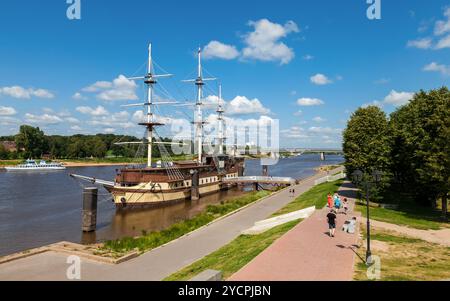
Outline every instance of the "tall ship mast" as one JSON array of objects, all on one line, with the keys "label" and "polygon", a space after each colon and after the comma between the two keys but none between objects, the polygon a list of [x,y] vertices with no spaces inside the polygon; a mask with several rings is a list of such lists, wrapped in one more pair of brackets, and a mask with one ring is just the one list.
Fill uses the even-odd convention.
[{"label": "tall ship mast", "polygon": [[[152,45],[148,47],[148,66],[146,75],[139,77],[132,77],[131,80],[143,80],[147,87],[147,97],[145,103],[126,105],[125,107],[143,106],[147,108],[146,120],[138,124],[146,128],[146,140],[142,142],[147,144],[147,163],[145,167],[126,167],[118,170],[113,182],[100,180],[83,176],[71,175],[75,177],[103,185],[113,195],[113,201],[118,208],[142,206],[180,201],[188,199],[195,200],[202,196],[233,187],[233,185],[224,182],[224,179],[242,176],[244,172],[244,158],[226,155],[223,151],[225,138],[223,130],[223,116],[225,112],[221,102],[221,87],[219,91],[219,102],[217,110],[219,114],[219,150],[217,154],[209,155],[203,153],[204,123],[202,112],[203,102],[203,87],[207,81],[215,80],[215,78],[204,78],[202,70],[201,48],[198,52],[198,63],[197,78],[185,81],[195,83],[197,90],[194,118],[195,131],[194,142],[196,144],[197,160],[185,161],[172,161],[164,147],[165,144],[179,144],[159,141],[155,141],[155,128],[165,125],[155,118],[153,107],[160,105],[179,103],[174,101],[155,102],[153,97],[154,87],[157,83],[157,79],[174,76],[170,74],[158,75],[154,73],[152,57]],[[160,166],[152,166],[152,145],[162,146],[160,148],[162,158],[165,162]],[[131,142],[136,145],[141,142]],[[125,142],[116,144],[129,144]]]}]

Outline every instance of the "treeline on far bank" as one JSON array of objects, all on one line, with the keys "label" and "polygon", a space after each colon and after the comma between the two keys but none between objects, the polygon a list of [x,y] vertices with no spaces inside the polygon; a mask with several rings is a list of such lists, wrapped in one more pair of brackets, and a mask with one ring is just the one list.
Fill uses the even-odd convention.
[{"label": "treeline on far bank", "polygon": [[435,90],[418,92],[409,103],[399,108],[388,117],[378,106],[371,106],[359,109],[353,113],[344,132],[344,149],[346,161],[345,165],[349,176],[357,169],[365,172],[366,180],[371,180],[370,175],[376,170],[383,171],[382,181],[377,185],[372,185],[371,192],[372,199],[379,200],[393,192],[398,196],[397,202],[405,201],[412,196],[417,202],[434,207],[441,202],[443,216],[447,218],[448,195],[450,190],[450,92],[447,87]]},{"label": "treeline on far bank", "polygon": [[[146,147],[142,147],[144,144],[132,145],[116,145],[117,142],[137,142],[142,140],[132,136],[122,136],[111,134],[83,135],[64,136],[54,135],[47,136],[39,127],[34,127],[26,125],[22,125],[18,134],[13,136],[0,137],[0,158],[4,160],[11,159],[25,159],[32,158],[37,159],[41,158],[60,159],[75,159],[94,158],[117,157],[133,158],[137,156],[142,157],[146,156]],[[15,150],[7,149],[1,142],[8,141],[15,143]],[[160,157],[160,151],[158,146],[154,144],[153,151],[155,157]],[[170,139],[163,139],[161,141],[170,142]],[[166,148],[170,153],[170,148]]]}]

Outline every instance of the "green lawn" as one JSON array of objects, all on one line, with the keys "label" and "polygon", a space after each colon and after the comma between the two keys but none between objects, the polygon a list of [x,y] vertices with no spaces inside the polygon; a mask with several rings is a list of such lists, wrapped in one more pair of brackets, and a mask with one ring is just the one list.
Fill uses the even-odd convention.
[{"label": "green lawn", "polygon": [[324,183],[316,186],[304,193],[292,202],[274,214],[273,216],[281,215],[293,212],[310,207],[314,206],[318,209],[324,208],[327,204],[327,197],[328,193],[335,194],[333,193],[337,192],[342,185],[345,180],[340,180],[328,183]]},{"label": "green lawn", "polygon": [[106,254],[110,256],[119,257],[132,250],[138,250],[142,252],[150,250],[169,242],[197,229],[209,223],[218,218],[256,201],[271,194],[270,192],[264,191],[260,191],[258,192],[251,192],[243,196],[233,199],[222,204],[208,206],[206,210],[191,219],[177,223],[164,230],[156,232],[146,233],[139,237],[135,238],[129,237],[105,242],[105,243],[98,253]]},{"label": "green lawn", "polygon": [[[422,240],[406,237],[396,233],[383,230],[372,229],[372,251],[373,255],[379,256],[381,260],[381,281],[429,281],[450,279],[450,248],[441,245],[429,243]],[[365,254],[365,241],[362,248],[357,251],[358,255],[355,265],[355,269],[354,280],[367,281],[367,268],[364,262],[359,258],[364,258]],[[363,226],[361,231],[365,236],[365,230]],[[376,247],[381,243],[382,247]]]},{"label": "green lawn", "polygon": [[[441,220],[441,212],[427,207],[423,207],[409,202],[408,206],[402,205],[396,210],[377,207],[370,207],[370,218],[376,220],[389,223],[406,226],[419,229],[428,230],[438,230],[442,228],[450,227],[450,223],[443,223]],[[366,206],[358,203],[355,209],[361,212],[364,217],[366,217]]]},{"label": "green lawn", "polygon": [[198,261],[163,280],[170,281],[183,281],[188,280],[208,269],[212,269],[222,271],[225,279],[226,279],[238,271],[249,262],[268,247],[276,240],[300,222],[298,221],[294,221],[277,227],[255,236],[243,235],[240,236],[227,245],[210,254]]}]

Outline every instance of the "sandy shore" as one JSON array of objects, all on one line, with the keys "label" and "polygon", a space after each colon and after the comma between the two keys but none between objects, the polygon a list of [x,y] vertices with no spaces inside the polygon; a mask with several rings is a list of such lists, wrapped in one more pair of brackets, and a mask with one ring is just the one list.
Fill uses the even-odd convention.
[{"label": "sandy shore", "polygon": [[99,163],[81,162],[62,162],[64,166],[68,168],[81,167],[96,167],[115,166],[122,166],[131,165],[134,163]]}]

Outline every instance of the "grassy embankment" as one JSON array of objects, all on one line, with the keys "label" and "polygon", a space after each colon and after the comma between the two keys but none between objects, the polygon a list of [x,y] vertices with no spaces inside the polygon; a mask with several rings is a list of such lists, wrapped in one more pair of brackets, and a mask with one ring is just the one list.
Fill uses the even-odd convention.
[{"label": "grassy embankment", "polygon": [[[191,265],[184,268],[165,279],[168,281],[175,281],[188,280],[205,270],[210,269],[218,270],[222,271],[225,279],[229,277],[238,271],[249,262],[268,247],[276,240],[295,226],[302,221],[294,221],[289,223],[276,227],[258,235],[242,235],[237,238],[227,245],[199,260]],[[275,215],[279,215],[288,213],[310,207],[315,205],[318,208],[322,208],[326,205],[327,199],[326,197],[329,192],[333,193],[339,189],[343,181],[338,181],[331,183],[325,183],[317,186],[306,192],[284,208],[277,212]]]},{"label": "grassy embankment", "polygon": [[[395,192],[389,192],[385,197],[383,201],[384,203],[397,205],[398,209],[390,209],[378,207],[375,203],[370,209],[370,218],[379,221],[425,230],[437,230],[450,227],[450,223],[443,223],[441,216],[442,214],[439,208],[434,209],[419,205],[414,201],[412,196]],[[364,201],[359,201],[356,206],[356,210],[360,211],[365,218],[366,215],[366,206]]]},{"label": "grassy embankment", "polygon": [[[450,248],[440,245],[431,243],[418,239],[406,237],[400,234],[384,230],[372,229],[371,238],[373,255],[379,256],[381,260],[381,281],[426,281],[450,279]],[[354,280],[363,281],[367,281],[367,267],[361,258],[365,258],[365,241],[362,248],[358,250],[358,255],[355,266]],[[361,232],[365,239],[366,228],[362,227]]]},{"label": "grassy embankment", "polygon": [[116,240],[108,241],[100,248],[97,254],[102,255],[106,255],[115,257],[119,257],[131,251],[136,250],[143,252],[156,248],[195,230],[211,222],[216,219],[267,196],[272,193],[265,191],[260,191],[258,192],[251,192],[245,195],[217,205],[209,205],[206,210],[191,219],[177,223],[162,231],[147,233],[143,231],[142,236],[133,238],[132,237],[128,237]]}]

